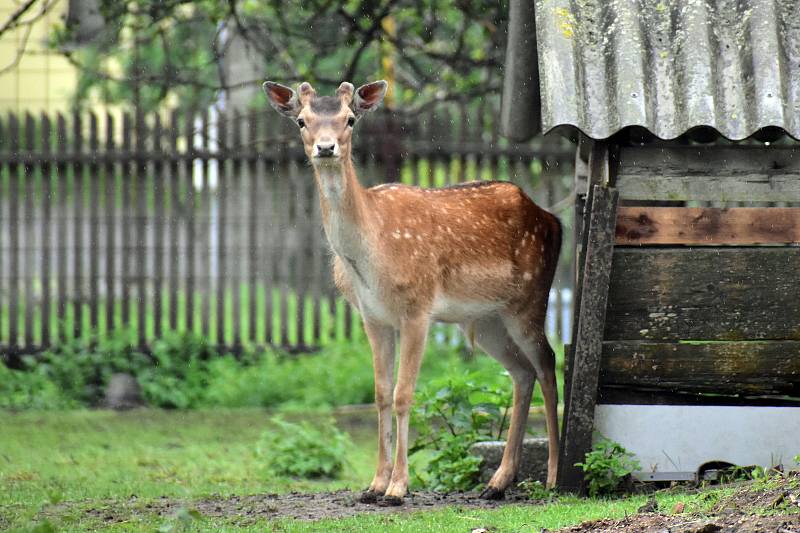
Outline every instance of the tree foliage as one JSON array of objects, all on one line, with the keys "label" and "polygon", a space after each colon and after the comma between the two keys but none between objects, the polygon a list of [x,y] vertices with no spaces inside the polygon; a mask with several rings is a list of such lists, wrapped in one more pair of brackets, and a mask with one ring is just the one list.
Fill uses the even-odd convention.
[{"label": "tree foliage", "polygon": [[[405,108],[418,109],[438,100],[476,98],[499,90],[508,12],[507,1],[469,0],[312,0],[305,2],[277,0],[97,0],[104,24],[87,40],[74,24],[66,24],[53,33],[52,44],[77,66],[81,77],[75,99],[84,103],[93,95],[108,103],[137,106],[148,109],[167,103],[186,107],[210,104],[223,90],[258,84],[266,77],[287,83],[312,82],[319,89],[329,91],[345,80],[358,84],[375,77],[387,77],[395,83],[394,101]],[[263,64],[263,75],[253,79],[233,79],[224,66],[233,36],[244,40],[259,64]]]}]

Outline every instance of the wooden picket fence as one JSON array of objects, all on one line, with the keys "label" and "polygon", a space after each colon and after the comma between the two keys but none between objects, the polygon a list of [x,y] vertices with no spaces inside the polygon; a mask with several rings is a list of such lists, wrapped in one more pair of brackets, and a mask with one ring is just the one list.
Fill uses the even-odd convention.
[{"label": "wooden picket fence", "polygon": [[[82,114],[0,117],[0,349],[7,354],[33,352],[74,337],[105,334],[120,328],[132,328],[143,346],[171,330],[198,332],[226,348],[272,344],[300,349],[360,334],[354,312],[337,296],[329,274],[329,253],[322,229],[315,186],[293,124],[271,113],[219,115],[212,111],[147,116]],[[358,125],[354,152],[362,181],[368,186],[393,180],[424,186],[443,186],[473,179],[506,179],[522,185],[541,205],[550,205],[566,196],[571,189],[574,152],[567,142],[557,138],[521,145],[508,144],[497,136],[496,105],[451,105],[417,117],[388,112],[377,113]],[[555,291],[554,329],[563,335],[565,310],[561,291]],[[565,242],[560,280],[568,284],[571,246]]]}]

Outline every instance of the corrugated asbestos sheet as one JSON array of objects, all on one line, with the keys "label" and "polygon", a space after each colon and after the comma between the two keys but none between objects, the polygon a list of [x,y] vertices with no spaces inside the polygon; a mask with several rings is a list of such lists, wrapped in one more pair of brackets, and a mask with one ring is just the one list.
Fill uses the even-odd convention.
[{"label": "corrugated asbestos sheet", "polygon": [[[524,54],[534,62],[537,51],[540,94],[535,94],[535,84],[516,81],[512,72],[506,72],[505,103],[513,109],[515,100],[540,101],[542,129],[546,132],[560,125],[573,125],[594,139],[606,138],[626,126],[643,126],[662,139],[673,139],[698,126],[710,126],[731,140],[745,139],[764,127],[780,127],[796,139],[800,138],[800,0],[535,0],[536,41],[522,41],[523,31],[510,30],[508,56]],[[517,138],[531,135],[530,125],[520,125],[521,118],[506,110],[506,132]],[[515,3],[525,4],[525,0],[512,0],[512,17]]]}]

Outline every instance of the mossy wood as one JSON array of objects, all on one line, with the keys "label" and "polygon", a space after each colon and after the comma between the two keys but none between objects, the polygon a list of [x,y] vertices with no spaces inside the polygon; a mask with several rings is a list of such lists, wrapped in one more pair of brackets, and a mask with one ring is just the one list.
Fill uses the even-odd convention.
[{"label": "mossy wood", "polygon": [[625,248],[617,247],[614,252],[604,340],[676,340],[800,340],[800,299],[798,292],[798,276],[800,272],[800,249],[793,247],[747,247]]},{"label": "mossy wood", "polygon": [[600,372],[600,387],[610,386],[668,391],[678,390],[688,392],[727,395],[784,395],[800,397],[800,341],[696,342],[692,343],[619,341],[607,342],[603,342]]},{"label": "mossy wood", "polygon": [[773,202],[800,201],[800,155],[795,147],[731,146],[706,145],[702,146],[668,146],[622,147],[619,151],[616,185],[620,192],[620,200],[639,200],[652,201],[689,200],[723,202]]}]

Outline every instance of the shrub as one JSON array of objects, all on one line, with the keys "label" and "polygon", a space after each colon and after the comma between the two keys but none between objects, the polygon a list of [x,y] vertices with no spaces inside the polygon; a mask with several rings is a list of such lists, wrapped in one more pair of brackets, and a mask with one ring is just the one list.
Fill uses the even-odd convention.
[{"label": "shrub", "polygon": [[273,417],[270,422],[274,427],[264,432],[260,440],[258,452],[263,459],[269,472],[278,476],[289,476],[303,478],[335,478],[339,477],[346,463],[346,454],[352,445],[349,437],[346,433],[339,431],[332,420],[312,424],[308,420],[297,423],[286,422],[282,417]]},{"label": "shrub", "polygon": [[605,438],[601,438],[594,445],[591,451],[586,454],[584,462],[575,464],[583,470],[585,479],[588,485],[588,492],[591,497],[611,494],[619,490],[624,480],[633,472],[640,469],[640,465],[633,455],[623,448],[620,444]]},{"label": "shrub", "polygon": [[[506,411],[511,404],[510,383],[507,376],[496,370],[489,372],[464,373],[434,380],[418,394],[417,407],[412,411],[411,426],[418,434],[410,449],[411,455],[426,451],[430,456],[425,475],[417,473],[414,478],[422,486],[439,491],[469,490],[478,484],[481,458],[469,454],[470,447],[476,442],[501,438],[507,424]],[[505,387],[498,384],[498,376],[505,381]]]},{"label": "shrub", "polygon": [[94,337],[70,340],[55,346],[44,352],[37,358],[27,357],[25,361],[28,368],[43,376],[55,386],[63,396],[77,403],[90,406],[98,404],[103,396],[105,386],[112,375],[117,372],[136,373],[138,369],[149,364],[148,358],[135,348],[135,336],[129,330],[121,330],[102,340],[98,340]]},{"label": "shrub", "polygon": [[17,409],[62,409],[76,406],[76,402],[65,396],[53,382],[47,376],[40,372],[9,369],[0,361],[0,408]]},{"label": "shrub", "polygon": [[169,333],[153,344],[152,357],[153,363],[143,367],[136,374],[146,400],[152,405],[165,408],[185,408],[196,407],[205,395],[208,382],[208,362],[217,354],[203,337],[188,333]]}]

